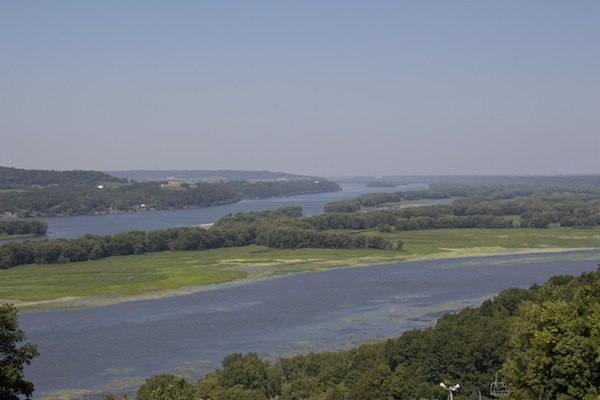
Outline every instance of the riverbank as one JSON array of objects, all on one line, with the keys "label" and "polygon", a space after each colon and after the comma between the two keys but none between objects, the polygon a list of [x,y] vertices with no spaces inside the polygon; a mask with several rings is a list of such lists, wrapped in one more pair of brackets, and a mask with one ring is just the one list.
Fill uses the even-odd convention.
[{"label": "riverbank", "polygon": [[[419,231],[381,234],[390,239],[404,239],[406,252],[367,249],[310,249],[284,250],[255,246],[250,246],[189,252],[163,252],[121,257],[113,257],[101,260],[57,265],[26,265],[0,271],[0,302],[10,302],[23,310],[52,310],[103,305],[139,300],[176,296],[214,289],[225,285],[238,285],[275,276],[311,271],[321,271],[335,268],[373,265],[401,261],[447,259],[513,254],[556,254],[600,248],[600,228],[580,230],[567,228],[544,229],[458,229]],[[377,230],[367,234],[380,234]]]},{"label": "riverbank", "polygon": [[279,263],[260,264],[260,263],[236,267],[231,272],[234,276],[237,271],[245,275],[239,278],[225,279],[221,282],[215,281],[204,284],[186,285],[173,288],[156,289],[136,294],[126,294],[118,293],[112,294],[77,296],[65,296],[52,299],[40,300],[20,300],[0,299],[0,303],[8,302],[13,304],[22,311],[56,311],[77,308],[95,307],[134,301],[158,299],[177,296],[181,296],[259,281],[283,275],[307,272],[325,271],[340,268],[356,268],[380,265],[395,262],[449,260],[499,256],[508,255],[532,255],[528,261],[559,260],[563,258],[567,260],[586,259],[590,257],[588,252],[597,249],[589,248],[579,248],[567,249],[563,248],[506,250],[491,248],[475,248],[455,251],[450,254],[443,253],[426,256],[370,257],[365,257],[343,260],[326,260],[322,259],[294,260],[279,259]]}]

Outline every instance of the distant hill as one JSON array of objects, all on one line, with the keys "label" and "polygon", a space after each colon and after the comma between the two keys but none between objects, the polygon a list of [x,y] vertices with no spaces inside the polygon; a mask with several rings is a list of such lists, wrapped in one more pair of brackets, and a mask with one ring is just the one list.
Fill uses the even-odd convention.
[{"label": "distant hill", "polygon": [[163,181],[167,180],[174,181],[206,181],[210,182],[219,181],[269,181],[286,179],[291,180],[322,179],[317,177],[299,175],[280,172],[261,171],[223,170],[126,170],[122,171],[106,171],[116,177],[130,179],[137,181]]},{"label": "distant hill", "polygon": [[102,182],[123,182],[126,181],[100,171],[89,171],[79,170],[65,171],[43,170],[32,170],[4,167],[0,167],[0,189],[15,189],[36,186],[67,185],[88,185],[86,186],[96,185]]},{"label": "distant hill", "polygon": [[[36,216],[98,214],[112,212],[203,207],[234,203],[244,199],[276,197],[315,193],[332,192],[342,190],[338,184],[324,179],[288,174],[263,171],[133,171],[137,174],[122,174],[120,178],[99,171],[56,171],[28,170],[12,168],[0,168],[0,216],[16,216],[23,217]],[[142,182],[127,180],[134,179]]]}]

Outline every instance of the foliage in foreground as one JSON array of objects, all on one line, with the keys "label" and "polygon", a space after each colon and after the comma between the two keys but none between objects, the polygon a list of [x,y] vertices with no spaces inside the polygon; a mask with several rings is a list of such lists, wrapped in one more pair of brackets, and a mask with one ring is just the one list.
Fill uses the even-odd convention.
[{"label": "foliage in foreground", "polygon": [[273,400],[332,400],[445,399],[448,394],[439,388],[439,382],[460,383],[461,389],[454,399],[487,398],[490,384],[496,372],[509,383],[510,398],[518,400],[551,399],[571,400],[582,399],[597,399],[600,391],[600,272],[596,271],[577,278],[562,276],[553,277],[543,286],[534,285],[529,289],[508,289],[478,307],[465,309],[455,314],[448,314],[439,319],[435,326],[420,330],[412,330],[382,343],[364,345],[351,350],[300,355],[271,362],[261,359],[254,353],[229,355],[224,359],[222,368],[204,377],[195,384],[171,375],[161,375],[151,378],[139,390],[142,399],[226,400],[230,399]]},{"label": "foliage in foreground", "polygon": [[506,375],[514,385],[514,399],[596,399],[600,396],[600,281],[597,274],[583,276],[577,281],[565,277],[555,278],[556,285],[547,285],[540,290],[536,300],[521,304],[519,316],[512,325],[512,334],[510,338],[511,353],[504,366]]},{"label": "foliage in foreground", "polygon": [[23,370],[24,365],[30,364],[32,359],[38,355],[37,348],[33,343],[27,343],[20,345],[26,338],[25,333],[19,328],[16,308],[8,304],[2,304],[0,307],[0,399],[7,400],[19,400],[21,395],[30,400],[34,387],[33,383],[29,382],[24,379]]}]

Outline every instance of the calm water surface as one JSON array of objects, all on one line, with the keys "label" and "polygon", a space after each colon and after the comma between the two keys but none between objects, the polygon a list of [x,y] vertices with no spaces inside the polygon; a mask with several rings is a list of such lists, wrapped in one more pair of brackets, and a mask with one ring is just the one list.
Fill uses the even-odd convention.
[{"label": "calm water surface", "polygon": [[303,351],[345,348],[366,341],[398,335],[405,330],[430,324],[443,313],[475,304],[507,287],[527,287],[557,274],[574,274],[594,270],[600,251],[572,253],[578,257],[558,259],[553,256],[506,256],[396,263],[362,268],[349,268],[287,276],[241,285],[219,285],[213,290],[190,295],[145,301],[139,301],[86,309],[52,312],[21,313],[21,324],[31,341],[37,343],[41,354],[26,371],[26,376],[36,384],[36,399],[60,388],[105,388],[111,382],[166,372],[185,374],[194,378],[217,367],[224,356],[233,352],[256,352],[265,357],[274,357]]}]

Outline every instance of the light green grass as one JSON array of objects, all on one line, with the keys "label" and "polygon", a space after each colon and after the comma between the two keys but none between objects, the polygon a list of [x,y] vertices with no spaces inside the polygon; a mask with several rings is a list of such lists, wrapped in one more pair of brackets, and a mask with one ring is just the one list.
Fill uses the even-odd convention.
[{"label": "light green grass", "polygon": [[494,248],[510,250],[566,250],[576,248],[600,248],[600,227],[589,229],[577,229],[556,227],[547,229],[519,228],[507,229],[451,229],[398,232],[380,235],[389,239],[402,238],[405,242],[405,249],[413,255],[429,255],[437,253],[469,252],[469,249],[479,249]]},{"label": "light green grass", "polygon": [[344,266],[368,265],[406,259],[438,258],[498,254],[509,252],[555,252],[588,248],[600,248],[600,228],[589,229],[552,228],[548,229],[455,229],[396,232],[383,234],[375,230],[362,232],[371,235],[380,235],[391,240],[403,239],[405,243],[405,252],[364,249],[341,250],[323,249],[276,250],[257,246],[250,246],[190,252],[165,252],[142,255],[109,258],[96,261],[54,265],[28,265],[0,271],[0,299],[14,302],[19,306],[39,306],[40,301],[60,302],[59,308],[69,306],[63,298],[98,298],[105,303],[110,296],[110,302],[127,300],[139,295],[164,296],[198,290],[207,285],[245,279],[255,279],[284,274],[327,269]]},{"label": "light green grass", "polygon": [[418,207],[429,206],[435,204],[431,200],[425,199],[419,199],[417,200],[404,200],[397,202],[388,202],[380,204],[376,206],[366,207],[362,207],[361,211],[369,211],[385,209],[400,209]]},{"label": "light green grass", "polygon": [[204,258],[196,253],[163,252],[154,254],[107,258],[102,260],[53,265],[26,265],[0,271],[0,299],[31,301],[51,300],[64,297],[124,294],[133,295],[155,290],[177,288],[188,285],[206,285],[244,278],[247,273],[212,266],[204,262]]},{"label": "light green grass", "polygon": [[255,278],[313,269],[327,268],[332,266],[349,265],[355,260],[359,259],[366,263],[377,263],[399,253],[377,251],[312,249],[292,250],[276,250],[253,246],[190,252],[164,252],[130,256],[114,257],[100,260],[65,264],[41,265],[26,265],[0,271],[0,299],[21,302],[37,302],[75,297],[123,295],[138,295],[147,292],[184,287],[208,285],[242,279],[250,275]]}]

